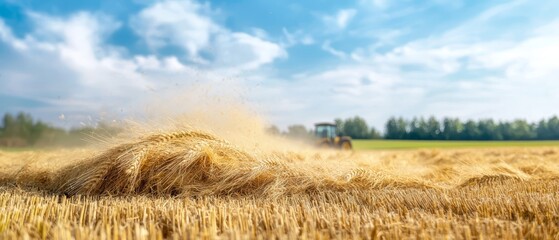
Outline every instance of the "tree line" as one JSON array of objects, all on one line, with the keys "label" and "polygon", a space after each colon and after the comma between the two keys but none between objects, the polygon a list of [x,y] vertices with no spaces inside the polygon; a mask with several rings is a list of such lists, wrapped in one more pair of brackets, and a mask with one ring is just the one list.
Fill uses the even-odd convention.
[{"label": "tree line", "polygon": [[[379,139],[383,138],[380,132],[373,127],[369,127],[364,118],[357,116],[352,118],[348,118],[343,120],[338,118],[333,121],[337,126],[337,135],[349,136],[355,139]],[[314,137],[314,129],[307,129],[304,125],[300,124],[296,124],[288,126],[287,131],[281,132],[276,126],[272,126],[268,128],[268,132],[274,134],[279,134],[290,138],[305,139],[309,139]]]},{"label": "tree line", "polygon": [[[423,117],[415,117],[410,120],[399,117],[391,117],[385,124],[384,134],[382,134],[373,127],[369,127],[365,120],[361,117],[357,116],[352,118],[334,120],[339,135],[349,136],[355,139],[383,139],[422,140],[559,140],[559,118],[555,116],[540,121],[535,123],[531,123],[521,119],[510,121],[496,121],[491,119],[471,120],[464,121],[457,118],[444,118],[440,120],[434,117],[425,118]],[[311,138],[314,134],[313,129],[308,129],[303,125],[298,124],[289,126],[285,132],[280,132],[278,128],[273,126],[271,132],[295,138]]]},{"label": "tree line", "polygon": [[[346,119],[335,119],[334,122],[337,126],[337,135],[349,136],[355,139],[383,139],[430,140],[559,140],[559,118],[555,116],[533,123],[518,119],[511,121],[495,121],[491,119],[473,120],[464,121],[457,118],[444,118],[440,120],[434,117],[415,117],[410,120],[399,117],[392,117],[385,123],[384,135],[373,127],[369,126],[364,118],[357,116]],[[75,128],[68,130],[51,126],[41,121],[35,120],[28,114],[23,113],[13,114],[7,113],[3,116],[0,128],[0,146],[11,147],[42,146],[53,146],[60,145],[69,146],[83,145],[87,143],[88,136],[97,135],[111,136],[118,133],[121,129],[101,123],[96,128],[90,127]],[[270,133],[283,135],[291,138],[310,139],[314,136],[314,129],[307,129],[304,125],[296,124],[288,127],[287,131],[281,132],[277,127],[273,126],[268,129]]]},{"label": "tree line", "polygon": [[434,117],[424,118],[414,118],[410,120],[392,117],[387,121],[384,138],[389,139],[431,140],[559,140],[559,119],[556,115],[548,119],[544,119],[536,123],[530,123],[525,120],[518,119],[511,121],[503,121],[497,122],[491,119],[484,119],[476,121],[472,120],[463,121],[457,118],[445,118],[440,121]]},{"label": "tree line", "polygon": [[0,146],[7,147],[51,146],[77,146],[86,144],[88,141],[88,136],[97,135],[104,135],[109,136],[117,133],[120,129],[101,123],[96,128],[90,127],[75,128],[68,130],[51,126],[41,121],[33,119],[31,115],[21,112],[16,114],[7,113],[3,116],[0,128]]}]

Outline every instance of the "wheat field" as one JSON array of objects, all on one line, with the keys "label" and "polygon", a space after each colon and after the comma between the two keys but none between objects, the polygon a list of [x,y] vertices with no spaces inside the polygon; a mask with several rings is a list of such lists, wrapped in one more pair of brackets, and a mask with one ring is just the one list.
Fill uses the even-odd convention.
[{"label": "wheat field", "polygon": [[105,142],[99,146],[86,148],[15,152],[0,152],[0,239],[7,239],[270,239],[442,239],[559,239],[559,148],[549,147],[482,149],[348,152],[315,149],[268,136],[233,138],[190,128],[173,129],[144,132]]}]

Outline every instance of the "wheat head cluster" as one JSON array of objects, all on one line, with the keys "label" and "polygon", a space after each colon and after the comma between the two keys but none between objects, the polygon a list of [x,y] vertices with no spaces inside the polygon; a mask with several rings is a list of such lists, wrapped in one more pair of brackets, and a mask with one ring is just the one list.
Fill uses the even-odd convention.
[{"label": "wheat head cluster", "polygon": [[0,238],[83,239],[260,239],[289,239],[298,238],[329,239],[361,239],[442,238],[465,239],[500,238],[511,239],[557,239],[559,235],[559,148],[524,148],[351,152],[305,148],[296,150],[239,145],[204,131],[181,129],[168,132],[155,132],[130,139],[120,140],[102,148],[72,149],[14,152],[0,152]]}]

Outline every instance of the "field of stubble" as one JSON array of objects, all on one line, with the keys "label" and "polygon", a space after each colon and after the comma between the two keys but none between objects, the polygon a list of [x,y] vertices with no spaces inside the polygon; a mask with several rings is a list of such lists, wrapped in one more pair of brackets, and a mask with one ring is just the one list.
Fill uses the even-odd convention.
[{"label": "field of stubble", "polygon": [[38,238],[47,239],[267,239],[273,238],[356,239],[446,238],[459,239],[559,239],[559,148],[549,147],[485,149],[339,152],[308,149],[283,151],[259,147],[242,147],[204,132],[189,131],[151,134],[113,144],[102,149],[97,148],[42,151],[0,152],[0,239]]}]

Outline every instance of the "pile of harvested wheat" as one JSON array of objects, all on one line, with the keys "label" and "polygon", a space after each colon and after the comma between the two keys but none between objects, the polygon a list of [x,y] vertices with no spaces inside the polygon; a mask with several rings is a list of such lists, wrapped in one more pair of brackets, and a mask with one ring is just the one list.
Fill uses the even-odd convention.
[{"label": "pile of harvested wheat", "polygon": [[379,152],[375,153],[321,152],[313,150],[300,152],[280,151],[249,152],[203,131],[177,131],[166,134],[151,134],[129,142],[118,144],[104,151],[87,151],[74,156],[76,152],[64,152],[57,155],[41,154],[29,155],[22,166],[12,166],[9,174],[0,171],[0,182],[48,190],[52,192],[70,195],[81,194],[143,194],[192,196],[215,195],[248,195],[275,197],[286,195],[324,191],[367,190],[385,188],[422,188],[445,189],[474,184],[512,179],[522,181],[559,177],[559,167],[553,158],[559,156],[557,152],[548,149],[520,150],[510,152],[481,151],[465,153],[458,151],[451,152],[427,151],[408,153]]}]

